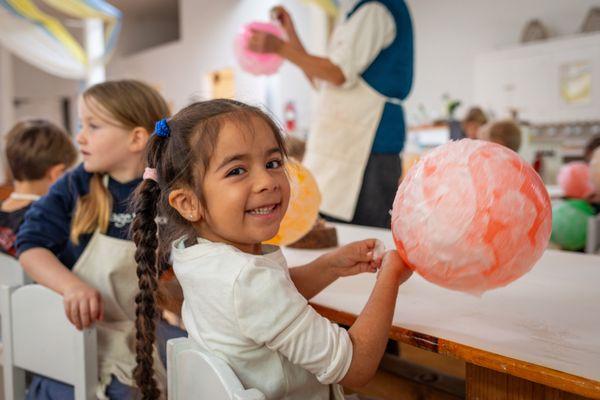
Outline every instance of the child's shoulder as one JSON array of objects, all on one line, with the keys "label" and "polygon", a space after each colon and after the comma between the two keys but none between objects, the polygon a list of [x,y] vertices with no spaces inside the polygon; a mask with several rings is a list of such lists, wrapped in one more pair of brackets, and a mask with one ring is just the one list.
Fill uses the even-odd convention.
[{"label": "child's shoulder", "polygon": [[92,173],[85,171],[82,162],[80,165],[64,174],[52,187],[50,191],[57,191],[62,193],[67,192],[71,193],[76,196],[80,196],[89,193],[90,181]]},{"label": "child's shoulder", "polygon": [[22,223],[25,215],[31,206],[31,203],[25,206],[18,209],[13,210],[9,211],[5,211],[0,209],[0,227],[9,227],[16,232],[18,228]]},{"label": "child's shoulder", "polygon": [[[270,249],[267,254],[260,256],[249,254],[241,251],[230,245],[222,243],[217,243],[199,238],[195,244],[186,247],[184,244],[185,239],[182,238],[174,242],[172,251],[173,261],[173,265],[176,273],[196,272],[205,276],[212,272],[216,273],[222,276],[228,274],[235,280],[245,269],[254,268],[271,268],[280,270],[285,262],[280,250],[276,248]],[[202,266],[201,271],[196,267],[201,264]]]}]

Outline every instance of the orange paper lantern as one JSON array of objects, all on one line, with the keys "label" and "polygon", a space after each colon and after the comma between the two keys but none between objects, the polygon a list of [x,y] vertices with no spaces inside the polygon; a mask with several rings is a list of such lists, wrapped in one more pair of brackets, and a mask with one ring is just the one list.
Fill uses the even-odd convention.
[{"label": "orange paper lantern", "polygon": [[283,246],[296,242],[310,231],[317,220],[321,201],[321,195],[316,181],[310,172],[298,162],[294,160],[289,160],[286,167],[290,182],[291,192],[288,208],[282,221],[277,235],[265,243]]},{"label": "orange paper lantern", "polygon": [[543,253],[551,233],[551,208],[549,196],[539,175],[513,151],[494,143],[465,139],[438,147],[426,155],[409,172],[399,188],[394,203],[392,217],[392,232],[399,253],[408,266],[433,283],[451,289],[477,294],[506,285],[528,272]]}]

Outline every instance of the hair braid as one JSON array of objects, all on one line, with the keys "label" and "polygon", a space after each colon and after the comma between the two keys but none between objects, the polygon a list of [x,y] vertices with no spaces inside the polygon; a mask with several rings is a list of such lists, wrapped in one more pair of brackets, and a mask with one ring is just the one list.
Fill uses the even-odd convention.
[{"label": "hair braid", "polygon": [[157,250],[158,244],[156,219],[157,213],[157,204],[160,194],[159,184],[151,180],[144,180],[138,189],[138,194],[136,198],[135,211],[136,215],[132,225],[132,234],[136,247],[135,259],[137,263],[137,271],[139,291],[135,298],[136,308],[136,361],[137,365],[133,372],[137,384],[140,389],[143,400],[151,400],[158,399],[161,394],[154,377],[153,346],[155,338],[155,328],[158,315],[155,299],[158,278],[157,259]]}]

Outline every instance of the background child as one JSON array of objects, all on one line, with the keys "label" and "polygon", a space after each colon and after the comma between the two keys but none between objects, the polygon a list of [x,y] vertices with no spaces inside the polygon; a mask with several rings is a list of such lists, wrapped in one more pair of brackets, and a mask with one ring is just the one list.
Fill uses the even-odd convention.
[{"label": "background child", "polygon": [[517,124],[511,120],[502,120],[486,124],[478,133],[478,138],[488,141],[494,142],[509,148],[518,153],[521,143],[521,131]]},{"label": "background child", "polygon": [[[136,217],[132,227],[138,265],[140,294],[137,299],[138,357],[136,379],[145,400],[156,398],[160,395],[152,378],[152,343],[154,338],[155,296],[158,278],[167,268],[165,261],[172,243],[173,268],[183,290],[184,300],[182,311],[183,320],[189,334],[200,346],[226,360],[246,388],[258,388],[270,399],[317,399],[344,398],[339,383],[355,386],[365,384],[374,375],[386,345],[399,285],[411,275],[395,251],[388,253],[382,262],[374,256],[376,240],[364,240],[339,248],[307,265],[289,269],[279,248],[260,244],[276,234],[288,204],[290,187],[284,168],[285,146],[278,127],[259,109],[232,100],[214,100],[192,104],[161,125],[148,144],[148,169],[135,197]],[[380,273],[369,302],[350,330],[346,331],[322,317],[308,305],[308,300],[339,277],[375,270],[381,265]],[[155,222],[157,215],[168,222],[158,228]]]},{"label": "background child", "polygon": [[600,147],[600,135],[596,135],[589,139],[584,148],[584,160],[587,164],[588,163],[590,162],[594,153],[596,149]]},{"label": "background child", "polygon": [[7,200],[0,204],[0,251],[16,257],[16,235],[31,204],[47,193],[51,185],[69,168],[76,162],[77,152],[69,135],[53,123],[43,120],[25,120],[17,123],[6,135],[6,157],[13,182],[14,189]]},{"label": "background child", "polygon": [[472,107],[467,112],[464,118],[460,121],[453,120],[449,121],[450,135],[450,139],[455,140],[459,140],[464,138],[477,139],[479,129],[488,122],[486,115],[480,107]]},{"label": "background child", "polygon": [[[165,100],[155,90],[141,82],[126,80],[101,83],[91,87],[84,92],[78,104],[81,127],[77,139],[84,162],[60,179],[45,197],[33,204],[18,235],[17,244],[19,259],[29,276],[63,296],[66,316],[79,330],[95,324],[98,333],[99,383],[97,394],[98,398],[127,399],[134,398],[132,372],[135,362],[133,345],[135,332],[133,300],[137,291],[134,254],[135,245],[127,239],[129,224],[134,217],[128,208],[128,198],[140,181],[144,167],[143,152],[155,122],[169,114]],[[70,386],[37,376],[29,388],[28,399],[73,399],[73,391]]]}]

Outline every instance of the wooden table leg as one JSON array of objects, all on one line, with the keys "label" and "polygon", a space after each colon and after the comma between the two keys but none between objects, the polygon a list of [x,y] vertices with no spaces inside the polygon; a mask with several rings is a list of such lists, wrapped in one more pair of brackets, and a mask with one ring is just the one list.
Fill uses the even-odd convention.
[{"label": "wooden table leg", "polygon": [[466,368],[466,398],[470,400],[577,400],[588,399],[583,397],[510,375],[472,364],[467,363]]}]

